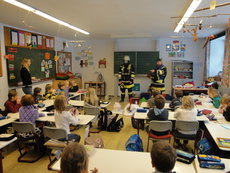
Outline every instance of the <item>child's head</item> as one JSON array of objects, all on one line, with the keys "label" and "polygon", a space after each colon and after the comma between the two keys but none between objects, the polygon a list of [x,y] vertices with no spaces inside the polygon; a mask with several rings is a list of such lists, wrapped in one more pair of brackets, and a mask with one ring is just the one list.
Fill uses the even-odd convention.
[{"label": "child's head", "polygon": [[23,96],[21,100],[22,107],[23,106],[27,106],[35,104],[34,103],[34,98],[31,94],[27,94]]},{"label": "child's head", "polygon": [[185,109],[189,109],[190,110],[194,108],[195,106],[195,104],[193,98],[190,96],[184,96],[182,99],[182,108]]},{"label": "child's head", "polygon": [[65,83],[61,82],[59,82],[58,85],[58,87],[60,90],[64,90],[65,86]]},{"label": "child's head", "polygon": [[208,93],[209,97],[214,98],[219,96],[218,90],[214,88],[210,87],[208,89]]},{"label": "child's head", "polygon": [[56,111],[60,113],[66,110],[67,104],[67,100],[65,96],[63,95],[58,95],[55,99],[54,103],[54,107]]},{"label": "child's head", "polygon": [[153,108],[155,106],[154,99],[152,97],[150,100],[149,98],[147,102],[149,106],[149,108]]},{"label": "child's head", "polygon": [[12,90],[9,90],[8,94],[8,98],[10,101],[14,101],[17,100],[18,96],[17,91],[14,89],[10,89]]},{"label": "child's head", "polygon": [[35,89],[34,87],[34,94],[35,96],[40,95],[42,95],[42,89],[40,87],[36,87]]},{"label": "child's head", "polygon": [[77,85],[75,80],[70,80],[69,82],[69,86],[72,87]]},{"label": "child's head", "polygon": [[51,84],[47,84],[45,87],[45,93],[47,93],[52,92],[52,88],[53,89]]},{"label": "child's head", "polygon": [[154,90],[156,89],[152,90],[152,97],[154,98],[161,93],[160,92],[159,90]]},{"label": "child's head", "polygon": [[151,149],[151,154],[152,166],[156,168],[157,171],[165,173],[172,171],[172,170],[174,167],[176,161],[176,157],[177,157],[175,149],[168,143],[164,142],[160,141],[162,142],[157,142],[153,143],[152,150]]},{"label": "child's head", "polygon": [[179,98],[183,97],[183,91],[181,90],[176,90],[175,93],[176,97]]},{"label": "child's head", "polygon": [[158,95],[154,98],[154,103],[156,107],[156,108],[161,109],[163,109],[165,105],[165,98],[161,95],[160,94]]},{"label": "child's head", "polygon": [[229,105],[230,107],[230,95],[228,94],[224,94],[221,98],[220,103],[223,107],[225,110]]},{"label": "child's head", "polygon": [[215,82],[210,86],[213,88],[217,89],[218,91],[219,85],[217,82]]},{"label": "child's head", "polygon": [[81,173],[88,172],[88,156],[86,151],[83,145],[77,143],[73,143],[69,145],[64,149],[62,154],[60,168],[61,166],[61,173]]}]

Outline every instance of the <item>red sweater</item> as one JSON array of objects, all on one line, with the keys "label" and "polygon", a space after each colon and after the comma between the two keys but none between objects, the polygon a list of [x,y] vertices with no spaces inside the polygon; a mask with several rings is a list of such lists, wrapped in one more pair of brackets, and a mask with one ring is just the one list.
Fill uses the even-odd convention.
[{"label": "red sweater", "polygon": [[4,105],[5,107],[5,112],[8,113],[14,113],[18,112],[20,107],[21,107],[21,104],[17,104],[16,101],[13,102],[9,100],[7,100]]}]

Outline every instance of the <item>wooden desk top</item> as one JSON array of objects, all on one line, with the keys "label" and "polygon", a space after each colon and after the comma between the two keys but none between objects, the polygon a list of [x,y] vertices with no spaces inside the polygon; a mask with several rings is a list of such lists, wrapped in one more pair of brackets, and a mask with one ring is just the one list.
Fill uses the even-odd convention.
[{"label": "wooden desk top", "polygon": [[194,87],[188,88],[179,88],[173,87],[174,90],[185,90],[198,91],[206,91],[209,89],[205,88],[198,88]]},{"label": "wooden desk top", "polygon": [[92,81],[88,81],[90,82],[84,82],[84,84],[104,84],[105,82]]}]

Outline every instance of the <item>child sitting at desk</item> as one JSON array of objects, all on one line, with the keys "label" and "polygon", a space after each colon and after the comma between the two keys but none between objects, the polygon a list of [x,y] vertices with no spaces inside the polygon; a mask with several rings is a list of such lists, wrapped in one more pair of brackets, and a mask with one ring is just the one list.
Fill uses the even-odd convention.
[{"label": "child sitting at desk", "polygon": [[[175,116],[176,120],[187,121],[197,121],[197,109],[195,108],[195,104],[193,98],[190,96],[184,96],[182,99],[182,104],[180,108],[176,109],[175,113],[174,114],[174,118]],[[176,143],[181,147],[184,149],[188,142],[187,140],[184,140],[184,145],[182,146],[179,140],[176,139]],[[180,133],[185,134],[194,134],[194,131],[189,132],[191,131],[182,132],[184,131],[179,131]]]},{"label": "child sitting at desk", "polygon": [[[60,173],[88,173],[88,155],[84,146],[80,144],[76,143],[71,143],[73,144],[68,145],[63,151],[61,159],[60,168],[61,169]],[[97,173],[98,171],[95,167],[94,170],[91,170],[91,173]]]},{"label": "child sitting at desk", "polygon": [[212,99],[213,105],[215,108],[219,108],[220,104],[220,99],[221,99],[219,95],[218,90],[214,89],[216,88],[209,87],[208,90],[208,94],[211,99]]},{"label": "child sitting at desk", "polygon": [[14,113],[18,112],[20,107],[21,107],[20,98],[18,98],[18,95],[16,90],[14,89],[10,89],[12,90],[9,90],[8,96],[8,100],[6,101],[4,105],[5,107],[5,112],[6,114],[10,113]]},{"label": "child sitting at desk", "polygon": [[59,82],[58,85],[58,89],[56,91],[57,95],[60,95],[60,92],[66,92],[65,89],[65,84],[63,82]]},{"label": "child sitting at desk", "polygon": [[226,121],[230,121],[230,95],[228,94],[224,94],[226,95],[223,95],[220,101],[220,105],[221,103],[219,110],[220,113],[223,113],[224,118],[225,116]]},{"label": "child sitting at desk", "polygon": [[153,143],[153,145],[151,151],[151,157],[152,167],[155,167],[155,173],[170,173],[173,169],[175,165],[176,161],[177,154],[176,153],[175,149],[168,143],[160,141],[161,142],[157,142]]},{"label": "child sitting at desk", "polygon": [[154,99],[154,101],[155,107],[149,110],[148,114],[147,115],[150,121],[151,120],[168,120],[168,110],[164,108],[165,104],[165,98],[161,95],[157,95]]},{"label": "child sitting at desk", "polygon": [[45,99],[55,99],[56,96],[55,91],[54,89],[53,89],[51,84],[47,84],[45,87],[45,94],[44,95]]},{"label": "child sitting at desk", "polygon": [[75,80],[70,80],[69,83],[69,92],[76,92],[80,89],[79,88]]},{"label": "child sitting at desk", "polygon": [[60,128],[65,129],[68,135],[68,140],[72,140],[76,142],[79,142],[81,137],[79,135],[75,134],[71,134],[70,131],[70,124],[74,125],[78,125],[77,124],[79,120],[78,116],[75,113],[76,110],[74,109],[70,109],[70,111],[67,111],[67,100],[65,96],[63,95],[58,95],[55,100],[54,102],[55,114],[55,123],[57,128]]},{"label": "child sitting at desk", "polygon": [[96,90],[93,88],[88,88],[86,95],[85,102],[93,106],[99,106],[99,100],[96,94]]},{"label": "child sitting at desk", "polygon": [[176,98],[173,99],[169,105],[169,107],[173,109],[174,110],[178,108],[180,105],[181,107],[182,102],[183,92],[182,90],[176,90],[175,92]]},{"label": "child sitting at desk", "polygon": [[155,106],[154,99],[156,96],[160,94],[160,91],[158,90],[152,90],[152,94],[151,92],[152,95],[150,99],[149,98],[147,102],[149,107],[149,108],[153,108]]},{"label": "child sitting at desk", "polygon": [[42,95],[42,89],[40,87],[36,87],[35,89],[34,87],[34,96],[33,94],[36,105],[38,103],[40,103],[44,100],[45,100],[43,96]]},{"label": "child sitting at desk", "polygon": [[34,105],[34,97],[32,95],[28,94],[27,94],[23,96],[21,100],[22,107],[19,110],[19,118],[20,122],[30,122],[34,124],[35,126],[35,122],[37,118],[45,116],[45,114],[41,113],[38,112],[38,108]]}]

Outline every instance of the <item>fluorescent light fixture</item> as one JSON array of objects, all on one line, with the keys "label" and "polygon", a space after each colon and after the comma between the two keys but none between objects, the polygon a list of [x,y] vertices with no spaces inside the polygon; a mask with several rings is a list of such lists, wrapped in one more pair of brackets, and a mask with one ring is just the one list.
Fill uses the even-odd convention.
[{"label": "fluorescent light fixture", "polygon": [[178,24],[174,31],[175,32],[179,33],[178,32],[180,31],[184,24],[189,18],[200,4],[202,0],[193,0],[189,7],[185,13],[183,17]]},{"label": "fluorescent light fixture", "polygon": [[21,8],[34,13],[42,17],[52,21],[59,24],[67,27],[74,30],[84,34],[87,35],[91,34],[90,33],[86,31],[69,24],[52,16],[49,15],[30,6],[27,5],[16,0],[4,0],[4,1]]}]

